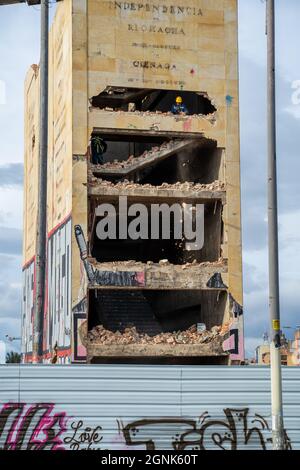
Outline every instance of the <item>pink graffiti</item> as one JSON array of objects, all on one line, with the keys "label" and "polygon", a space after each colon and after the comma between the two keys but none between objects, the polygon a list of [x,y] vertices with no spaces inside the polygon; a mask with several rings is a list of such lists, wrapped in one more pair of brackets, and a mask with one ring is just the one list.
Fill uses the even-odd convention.
[{"label": "pink graffiti", "polygon": [[67,417],[65,412],[54,413],[54,404],[48,403],[40,403],[29,405],[22,403],[7,403],[3,405],[0,414],[0,439],[4,444],[2,450],[65,450],[63,444],[62,435],[67,431]]},{"label": "pink graffiti", "polygon": [[183,122],[183,130],[186,132],[190,132],[192,128],[192,118],[189,118]]}]

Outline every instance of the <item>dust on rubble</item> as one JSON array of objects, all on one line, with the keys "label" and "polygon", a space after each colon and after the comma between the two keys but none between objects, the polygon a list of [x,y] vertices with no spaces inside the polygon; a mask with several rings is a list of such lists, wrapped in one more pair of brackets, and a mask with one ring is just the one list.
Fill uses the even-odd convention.
[{"label": "dust on rubble", "polygon": [[140,188],[152,190],[151,189],[159,190],[162,189],[166,190],[187,191],[201,192],[206,191],[225,191],[225,184],[218,180],[208,184],[204,184],[189,182],[185,182],[183,183],[177,182],[173,184],[166,183],[156,186],[149,184],[143,184],[135,183],[126,179],[117,183],[115,183],[95,177],[90,170],[88,176],[89,185],[94,186],[101,185],[101,189],[108,188],[119,190],[130,190]]},{"label": "dust on rubble", "polygon": [[163,333],[153,336],[143,333],[138,332],[135,326],[125,328],[123,332],[119,331],[115,331],[115,332],[105,329],[103,325],[99,325],[88,332],[86,339],[91,343],[106,345],[117,345],[140,344],[149,344],[153,345],[158,344],[167,344],[171,345],[182,344],[207,344],[212,343],[224,336],[229,330],[229,324],[225,324],[222,326],[215,326],[210,329],[212,330],[197,331],[197,325],[193,325],[186,330]]},{"label": "dust on rubble", "polygon": [[[137,116],[146,117],[156,116],[170,117],[175,119],[175,121],[183,121],[191,119],[206,120],[212,124],[216,123],[216,111],[209,114],[185,114],[175,115],[170,111],[164,112],[159,110],[153,111],[140,111],[135,109],[131,111],[121,110],[115,110],[114,108],[106,106],[106,107],[101,109],[103,112],[116,114],[120,115],[124,115],[128,116],[129,114]],[[97,107],[90,106],[90,112],[99,111]]]},{"label": "dust on rubble", "polygon": [[89,257],[89,262],[96,268],[106,269],[110,270],[114,268],[125,268],[134,267],[135,269],[140,268],[145,268],[145,265],[150,266],[156,267],[163,266],[168,266],[172,267],[177,270],[184,270],[190,268],[203,268],[207,267],[216,268],[216,269],[226,267],[227,261],[225,258],[221,257],[216,261],[211,262],[209,261],[200,262],[200,263],[196,260],[179,265],[175,265],[171,263],[168,259],[162,259],[157,263],[150,260],[145,263],[135,260],[117,261],[103,262],[99,262],[94,258]]}]

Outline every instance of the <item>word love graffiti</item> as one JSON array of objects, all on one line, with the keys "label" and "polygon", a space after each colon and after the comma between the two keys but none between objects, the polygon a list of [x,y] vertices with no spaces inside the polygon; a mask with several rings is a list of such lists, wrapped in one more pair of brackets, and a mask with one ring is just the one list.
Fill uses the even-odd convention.
[{"label": "word love graffiti", "polygon": [[101,434],[102,429],[101,425],[94,428],[88,427],[84,427],[83,421],[79,420],[81,421],[71,423],[71,428],[73,432],[72,436],[64,438],[64,443],[69,445],[70,450],[99,450],[98,444],[102,441],[103,437]]},{"label": "word love graffiti", "polygon": [[40,403],[32,405],[28,405],[24,403],[6,403],[2,408],[0,414],[0,436],[1,450],[65,450],[63,444],[62,435],[67,429],[66,425],[67,419],[65,412],[54,413],[53,410],[55,405],[47,403]]}]

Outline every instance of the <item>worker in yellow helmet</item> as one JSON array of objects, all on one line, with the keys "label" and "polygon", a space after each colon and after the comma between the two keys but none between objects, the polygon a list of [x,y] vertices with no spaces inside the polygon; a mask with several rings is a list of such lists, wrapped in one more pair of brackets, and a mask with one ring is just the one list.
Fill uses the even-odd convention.
[{"label": "worker in yellow helmet", "polygon": [[177,96],[176,99],[176,104],[175,102],[172,106],[171,112],[174,114],[188,114],[188,111],[185,105],[184,104],[181,96]]}]

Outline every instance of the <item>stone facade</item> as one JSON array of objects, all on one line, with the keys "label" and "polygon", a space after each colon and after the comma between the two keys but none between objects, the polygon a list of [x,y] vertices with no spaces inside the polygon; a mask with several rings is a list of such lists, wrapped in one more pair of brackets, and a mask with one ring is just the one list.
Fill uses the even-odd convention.
[{"label": "stone facade", "polygon": [[[139,266],[147,280],[144,289],[209,290],[207,283],[214,274],[222,274],[224,287],[214,287],[226,296],[224,311],[214,312],[215,302],[205,302],[205,316],[215,317],[215,324],[229,324],[229,334],[222,347],[232,361],[243,361],[243,336],[240,187],[238,74],[237,45],[237,0],[190,0],[177,5],[172,0],[131,2],[98,0],[65,0],[59,3],[50,34],[49,151],[48,174],[48,232],[53,254],[47,265],[55,273],[52,288],[47,290],[44,332],[45,360],[51,360],[55,343],[62,362],[84,360],[85,351],[77,330],[85,319],[89,306],[88,285],[84,264],[79,252],[74,227],[78,225],[91,245],[94,206],[104,198],[112,200],[125,193],[134,200],[168,199],[216,203],[221,216],[215,226],[211,215],[212,238],[219,247],[219,257],[207,256],[211,262],[225,261],[215,271],[213,265],[202,270],[200,262],[185,269],[179,266]],[[190,187],[179,187],[172,181],[167,189],[139,184],[134,188],[112,179],[109,183],[90,166],[88,148],[92,133],[110,141],[135,142],[139,139],[147,140],[196,139],[204,150],[199,149],[202,164],[208,169],[196,183],[190,175]],[[35,288],[31,280],[35,249],[37,192],[38,130],[38,66],[33,66],[28,73],[25,86],[25,161],[24,282],[29,292],[24,302],[23,317],[24,332],[28,324],[33,306],[28,300]],[[199,101],[199,112],[174,115],[164,108],[163,103],[169,104],[173,94],[181,94],[192,106]],[[106,95],[120,93],[142,93],[143,99],[138,104],[130,102],[128,106],[104,106]],[[23,337],[23,351],[30,362],[29,336]],[[98,269],[113,272],[117,269],[107,263]],[[130,182],[136,184],[141,175],[136,173]],[[216,179],[221,186],[209,187]],[[89,251],[87,263],[91,263],[92,255]],[[148,99],[151,106],[142,109]],[[196,191],[197,182],[204,185]],[[164,97],[159,105],[159,92]],[[211,158],[210,166],[205,160]]]}]

